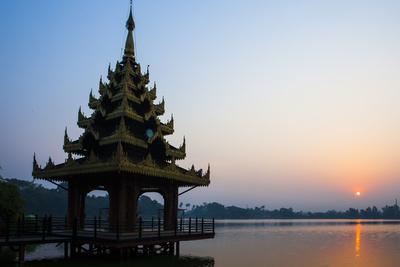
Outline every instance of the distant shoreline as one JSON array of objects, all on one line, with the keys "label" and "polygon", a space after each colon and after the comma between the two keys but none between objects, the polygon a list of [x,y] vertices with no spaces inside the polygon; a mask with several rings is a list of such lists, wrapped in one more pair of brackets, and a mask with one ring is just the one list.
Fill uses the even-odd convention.
[{"label": "distant shoreline", "polygon": [[[393,205],[387,205],[381,208],[375,206],[362,209],[349,208],[345,211],[330,210],[325,212],[313,212],[295,211],[291,208],[284,208],[268,210],[263,206],[251,208],[244,208],[233,206],[226,206],[225,205],[215,202],[198,205],[179,203],[180,213],[178,216],[197,218],[213,218],[217,220],[265,220],[269,219],[280,220],[322,219],[349,220],[361,219],[392,220],[400,219],[400,209],[397,203]],[[67,192],[62,188],[49,189],[35,183],[17,179],[4,179],[9,183],[16,185],[20,191],[25,203],[25,214],[34,214],[41,215],[50,214],[56,216],[65,216],[67,208]],[[109,201],[107,196],[87,196],[86,205],[86,216],[90,217],[99,216],[106,216]],[[163,208],[162,204],[144,195],[139,199],[139,216],[145,218],[158,217]]]},{"label": "distant shoreline", "polygon": [[287,222],[293,221],[300,222],[305,222],[305,223],[313,221],[318,221],[323,223],[330,222],[339,222],[345,224],[359,224],[357,223],[367,224],[371,223],[372,224],[382,223],[387,223],[400,224],[400,219],[356,219],[358,218],[350,219],[334,218],[328,219],[308,218],[310,219],[298,218],[285,218],[279,219],[273,218],[275,219],[216,219],[215,221],[216,223],[227,222],[236,222],[240,221],[253,222],[258,222],[262,223],[270,221],[273,222],[280,222],[278,221]]}]

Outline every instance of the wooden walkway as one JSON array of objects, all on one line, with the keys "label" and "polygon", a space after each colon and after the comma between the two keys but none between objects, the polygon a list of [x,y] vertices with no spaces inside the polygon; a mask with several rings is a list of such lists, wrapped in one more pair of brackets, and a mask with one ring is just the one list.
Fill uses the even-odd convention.
[{"label": "wooden walkway", "polygon": [[34,244],[63,243],[65,257],[72,257],[79,254],[90,254],[97,255],[116,254],[120,255],[135,254],[160,254],[179,255],[179,242],[184,241],[196,240],[214,238],[215,234],[215,225],[214,220],[198,219],[179,219],[176,223],[174,229],[164,229],[163,221],[159,219],[155,220],[139,220],[137,227],[128,227],[125,225],[111,225],[106,221],[96,219],[90,220],[85,220],[80,226],[76,219],[71,227],[64,218],[60,218],[44,217],[44,218],[35,217],[33,218],[24,218],[14,222],[7,222],[5,226],[5,230],[0,236],[0,247],[8,246],[19,253],[19,262],[24,261],[25,250],[25,246]]}]

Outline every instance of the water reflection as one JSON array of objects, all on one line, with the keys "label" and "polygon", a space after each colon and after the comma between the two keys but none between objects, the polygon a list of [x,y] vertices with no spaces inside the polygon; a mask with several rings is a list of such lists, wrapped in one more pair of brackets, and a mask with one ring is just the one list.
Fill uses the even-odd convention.
[{"label": "water reflection", "polygon": [[356,226],[355,234],[356,232],[355,239],[355,247],[356,257],[358,257],[360,256],[361,240],[361,223],[357,223]]},{"label": "water reflection", "polygon": [[[172,259],[159,258],[155,259],[138,259],[128,262],[119,262],[79,263],[70,265],[66,262],[51,265],[39,263],[34,266],[54,266],[60,267],[71,266],[121,267],[136,266],[205,266],[228,267],[257,266],[291,266],[318,267],[322,266],[359,267],[398,267],[400,260],[400,221],[364,220],[245,220],[216,221],[216,238],[214,239],[181,243],[181,255],[192,257],[184,257],[177,262]],[[38,249],[36,255],[30,254],[37,258],[52,252],[49,246]],[[54,249],[54,255],[62,255],[62,248]]]},{"label": "water reflection", "polygon": [[182,257],[178,258],[169,256],[157,256],[152,258],[144,257],[138,258],[133,260],[121,261],[109,259],[104,259],[100,260],[96,259],[65,260],[47,260],[27,262],[24,266],[29,267],[71,267],[69,266],[78,267],[89,267],[93,266],[98,267],[129,267],[133,266],[138,267],[152,267],[156,266],[171,267],[214,267],[214,259],[210,257]]},{"label": "water reflection", "polygon": [[323,266],[358,267],[398,267],[400,260],[400,221],[370,220],[253,220],[251,221],[223,221],[217,222],[216,239],[197,242],[191,242],[182,246],[181,252],[196,255],[212,255],[215,259],[215,267],[228,266],[232,267],[247,266],[297,266],[318,267]]}]

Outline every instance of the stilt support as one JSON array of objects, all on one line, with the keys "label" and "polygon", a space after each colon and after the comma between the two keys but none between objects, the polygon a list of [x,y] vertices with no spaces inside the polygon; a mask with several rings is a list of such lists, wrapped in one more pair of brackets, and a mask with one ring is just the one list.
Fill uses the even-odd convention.
[{"label": "stilt support", "polygon": [[175,246],[174,242],[169,242],[168,245],[169,251],[169,255],[172,256],[174,255],[175,251],[174,244]]},{"label": "stilt support", "polygon": [[176,243],[176,257],[179,257],[180,255],[180,243],[178,240]]},{"label": "stilt support", "polygon": [[68,250],[69,244],[70,243],[66,242],[64,244],[64,258],[67,259],[68,259],[69,256],[68,253],[69,248]]},{"label": "stilt support", "polygon": [[70,242],[70,256],[71,258],[75,258],[76,256],[76,245],[73,241],[71,244]]},{"label": "stilt support", "polygon": [[19,252],[18,261],[20,264],[25,262],[25,245],[20,245],[19,248]]}]

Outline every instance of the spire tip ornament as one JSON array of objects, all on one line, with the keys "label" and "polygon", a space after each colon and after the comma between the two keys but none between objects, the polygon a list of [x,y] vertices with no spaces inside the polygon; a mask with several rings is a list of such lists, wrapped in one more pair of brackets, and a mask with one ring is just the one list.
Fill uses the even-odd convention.
[{"label": "spire tip ornament", "polygon": [[33,158],[33,172],[38,171],[40,168],[37,162],[36,157],[36,153],[34,153]]},{"label": "spire tip ornament", "polygon": [[69,139],[68,132],[67,131],[67,127],[65,127],[64,140],[64,146],[68,144],[70,140]]},{"label": "spire tip ornament", "polygon": [[130,4],[130,10],[128,19],[126,23],[126,27],[128,31],[128,34],[126,40],[124,52],[124,57],[133,58],[134,60],[135,56],[135,48],[134,41],[133,32],[135,28],[135,24],[132,13],[132,1]]}]

